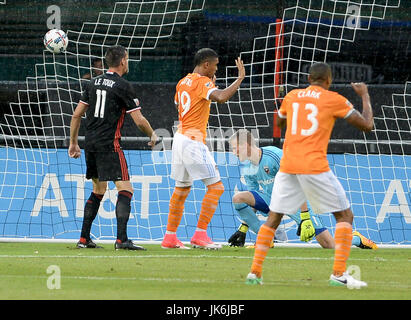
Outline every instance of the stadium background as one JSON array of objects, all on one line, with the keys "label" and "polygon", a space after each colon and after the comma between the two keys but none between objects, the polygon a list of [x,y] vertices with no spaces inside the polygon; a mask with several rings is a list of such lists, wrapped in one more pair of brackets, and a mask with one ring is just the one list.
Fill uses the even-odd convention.
[{"label": "stadium background", "polygon": [[[231,65],[240,52],[252,49],[254,38],[267,35],[267,25],[281,16],[281,8],[290,5],[295,1],[223,1],[207,0],[202,11],[192,13],[186,24],[176,25],[172,35],[159,41],[155,50],[144,52],[141,62],[132,61],[127,79],[133,82],[140,98],[144,114],[155,128],[165,128],[171,132],[177,117],[173,103],[175,83],[183,76],[192,70],[192,56],[201,47],[211,47],[220,54],[220,69],[217,76],[224,76],[225,66]],[[334,63],[335,83],[332,89],[346,96],[358,107],[361,103],[346,84],[352,81],[364,81],[368,83],[376,116],[383,116],[381,106],[392,105],[392,94],[404,94],[404,84],[408,81],[411,69],[410,60],[411,3],[402,0],[401,9],[388,9],[384,20],[373,20],[369,31],[358,32],[354,42],[343,42],[340,53],[329,55],[327,60]],[[35,76],[35,64],[43,62],[43,50],[42,37],[48,29],[47,20],[50,15],[46,10],[51,4],[61,8],[61,30],[79,30],[83,22],[96,20],[100,11],[111,11],[116,1],[81,1],[22,1],[16,0],[0,7],[1,24],[0,29],[0,82],[0,117],[13,111],[10,102],[17,102],[17,91],[27,88],[26,78]],[[405,223],[400,215],[385,228],[387,235],[373,234],[378,242],[386,241],[403,242],[408,240],[410,231],[409,223]],[[332,142],[329,151],[336,155],[335,162],[341,161],[337,156],[344,152],[373,153],[373,146],[349,142]],[[335,141],[339,139],[363,139],[363,135],[342,122],[338,122],[331,138]],[[238,222],[233,218],[228,196],[219,212],[231,211],[220,239],[229,236]],[[33,117],[38,122],[30,134],[61,135],[61,131],[46,132],[48,118]],[[45,102],[30,106],[30,114],[52,113],[46,102],[49,97],[40,95],[39,99]],[[123,136],[142,135],[126,120]],[[259,130],[260,138],[272,139],[272,125]],[[396,150],[395,146],[379,149],[390,153],[411,154],[401,144],[401,150]],[[393,175],[409,176],[409,155],[400,175],[395,171]],[[20,216],[23,225],[36,224],[32,217],[26,220]],[[392,141],[402,139],[401,135],[394,133],[388,138]],[[31,210],[35,198],[21,210]],[[59,146],[62,158],[66,146],[63,141]],[[65,117],[65,126],[66,135],[70,117]],[[73,218],[74,228],[78,227],[80,219]],[[126,144],[126,148],[136,149],[136,144]],[[160,229],[158,234],[149,236],[156,239],[162,236]],[[399,234],[394,236],[392,227],[399,229]],[[68,227],[65,221],[62,225],[62,233]],[[139,153],[136,157],[141,160],[145,155]],[[162,206],[160,211],[167,212],[167,206]],[[145,149],[142,143],[137,148]],[[65,169],[50,169],[54,172]],[[164,226],[164,217],[160,221]],[[45,225],[43,220],[38,225]]]},{"label": "stadium background", "polygon": [[[281,7],[287,7],[296,1],[239,1],[235,0],[226,2],[207,0],[203,11],[191,13],[187,24],[176,25],[171,37],[159,41],[155,50],[146,51],[141,62],[130,62],[130,72],[126,78],[134,82],[142,102],[145,114],[154,123],[154,127],[171,129],[178,117],[173,110],[174,87],[177,81],[184,75],[192,70],[193,53],[200,47],[212,47],[220,54],[220,70],[216,76],[224,76],[225,67],[233,64],[234,59],[242,52],[251,50],[254,38],[267,35],[267,25],[281,16]],[[373,20],[369,31],[357,32],[354,42],[343,42],[339,55],[330,55],[328,60],[335,63],[334,73],[336,87],[339,92],[355,102],[359,103],[351,89],[343,85],[338,89],[338,83],[345,84],[351,81],[365,81],[369,84],[376,115],[380,112],[378,106],[391,104],[391,95],[404,92],[404,83],[408,80],[411,72],[410,57],[410,35],[411,25],[409,14],[411,3],[403,1],[400,10],[396,9],[387,10],[385,20]],[[43,50],[42,37],[47,32],[48,6],[57,5],[61,11],[61,29],[79,30],[83,22],[96,20],[100,11],[111,11],[116,1],[86,1],[21,1],[17,0],[0,6],[0,15],[3,21],[0,27],[0,80],[3,84],[0,89],[0,109],[2,113],[9,109],[9,101],[16,101],[17,90],[25,87],[26,77],[35,76],[34,64],[43,62]],[[363,137],[360,133],[338,122],[332,138],[354,139]],[[259,133],[261,138],[273,136],[270,128]],[[127,122],[123,136],[129,135]],[[167,117],[163,116],[165,110],[170,110]]]}]

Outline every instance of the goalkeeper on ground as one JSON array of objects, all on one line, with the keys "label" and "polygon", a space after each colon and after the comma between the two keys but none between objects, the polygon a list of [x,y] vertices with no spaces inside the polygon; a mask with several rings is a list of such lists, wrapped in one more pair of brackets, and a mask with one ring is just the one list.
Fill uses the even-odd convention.
[{"label": "goalkeeper on ground", "polygon": [[[260,148],[256,146],[255,139],[251,133],[245,129],[240,129],[231,136],[229,140],[232,152],[238,157],[241,164],[240,168],[242,177],[244,177],[248,191],[244,191],[236,193],[233,198],[233,204],[241,219],[242,223],[236,232],[230,237],[228,241],[231,246],[244,246],[247,231],[250,230],[257,234],[262,222],[258,218],[256,214],[257,213],[267,216],[269,209],[269,204],[275,177],[280,167],[280,160],[282,156],[282,150],[273,146],[269,146]],[[322,223],[321,218],[312,212],[308,202],[302,206],[300,211],[288,216],[295,221],[298,227],[297,233],[300,237],[301,241],[307,242],[311,240],[315,237],[319,244],[324,248],[334,248],[334,239]],[[377,249],[377,245],[372,241],[355,231],[353,234],[352,244],[358,247],[366,249]]]}]

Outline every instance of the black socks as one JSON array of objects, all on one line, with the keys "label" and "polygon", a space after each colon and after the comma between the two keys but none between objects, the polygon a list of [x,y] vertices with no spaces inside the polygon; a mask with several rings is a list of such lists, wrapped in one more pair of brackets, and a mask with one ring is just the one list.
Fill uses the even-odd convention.
[{"label": "black socks", "polygon": [[100,203],[104,195],[96,194],[92,192],[85,206],[84,211],[84,215],[81,233],[80,237],[86,240],[86,241],[90,240],[90,232],[92,224],[96,216],[99,209]]},{"label": "black socks", "polygon": [[128,240],[127,233],[127,224],[129,219],[131,208],[130,204],[131,200],[133,194],[130,191],[122,190],[118,192],[118,197],[116,205],[117,230],[117,240],[124,242]]}]

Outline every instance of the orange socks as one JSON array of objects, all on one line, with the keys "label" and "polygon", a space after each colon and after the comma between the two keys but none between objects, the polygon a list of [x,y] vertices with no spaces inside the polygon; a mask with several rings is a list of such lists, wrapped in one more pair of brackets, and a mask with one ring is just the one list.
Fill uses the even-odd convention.
[{"label": "orange socks", "polygon": [[[333,269],[333,274],[340,277],[346,270],[346,262],[349,257],[352,241],[352,224],[345,222],[336,223],[335,238],[335,253]],[[263,224],[258,232],[253,260],[251,268],[251,273],[253,273],[259,278],[261,278],[262,272],[262,267],[269,248],[270,248],[270,244],[274,237],[276,230]]]},{"label": "orange socks", "polygon": [[220,198],[224,191],[224,187],[221,181],[217,182],[217,183],[207,186],[207,191],[203,199],[199,219],[197,224],[197,228],[204,230],[206,230],[209,223],[214,214],[218,204]]},{"label": "orange socks", "polygon": [[336,224],[335,235],[335,252],[333,270],[333,275],[339,276],[343,274],[346,270],[346,262],[349,256],[352,243],[352,224],[345,222],[340,222]]},{"label": "orange socks", "polygon": [[176,232],[181,220],[183,214],[185,201],[190,191],[191,187],[183,188],[179,187],[175,187],[174,191],[170,200],[169,207],[169,212],[167,226],[167,231],[172,232]]},{"label": "orange socks", "polygon": [[[214,184],[207,186],[207,191],[203,199],[202,204],[201,210],[197,226],[197,228],[201,229],[206,230],[209,223],[217,207],[219,199],[224,191],[224,187],[221,181]],[[191,187],[183,188],[179,187],[175,187],[173,194],[170,200],[169,207],[169,212],[167,226],[167,232],[175,233],[179,225],[183,214],[185,201],[190,191]]]},{"label": "orange socks", "polygon": [[258,278],[261,278],[262,273],[262,269],[263,263],[267,254],[267,252],[270,247],[271,241],[273,240],[276,230],[267,226],[264,223],[260,228],[257,236],[255,248],[254,256],[251,268],[251,273],[255,273]]}]

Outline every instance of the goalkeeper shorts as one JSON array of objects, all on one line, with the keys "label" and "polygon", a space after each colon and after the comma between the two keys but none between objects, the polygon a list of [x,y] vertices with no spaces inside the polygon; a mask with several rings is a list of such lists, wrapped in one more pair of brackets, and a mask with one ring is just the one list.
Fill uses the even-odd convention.
[{"label": "goalkeeper shorts", "polygon": [[[269,211],[270,196],[264,192],[256,191],[249,191],[254,196],[255,202],[254,209],[256,209],[258,213],[264,216],[268,216]],[[327,229],[323,224],[321,217],[313,212],[309,203],[307,203],[308,210],[310,213],[311,218],[316,234],[317,235]],[[300,209],[294,214],[288,214],[289,217],[296,222],[297,226],[299,225],[301,221],[300,214],[301,210]]]}]

